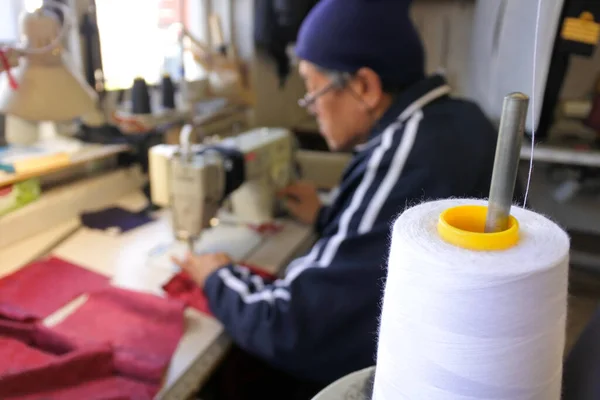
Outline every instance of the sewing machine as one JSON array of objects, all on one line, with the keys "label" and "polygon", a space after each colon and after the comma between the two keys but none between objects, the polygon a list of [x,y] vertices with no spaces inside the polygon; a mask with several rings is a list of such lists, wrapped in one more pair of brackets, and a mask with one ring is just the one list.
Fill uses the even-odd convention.
[{"label": "sewing machine", "polygon": [[259,225],[274,220],[277,204],[275,196],[277,190],[286,186],[292,178],[293,136],[289,130],[276,128],[258,128],[218,142],[195,145],[190,144],[191,126],[184,126],[180,135],[180,145],[160,145],[152,147],[149,154],[149,171],[152,202],[156,205],[170,208],[174,235],[177,240],[187,242],[191,249],[204,230],[216,225],[215,219],[222,210],[226,199],[230,201],[233,220],[228,222]]}]

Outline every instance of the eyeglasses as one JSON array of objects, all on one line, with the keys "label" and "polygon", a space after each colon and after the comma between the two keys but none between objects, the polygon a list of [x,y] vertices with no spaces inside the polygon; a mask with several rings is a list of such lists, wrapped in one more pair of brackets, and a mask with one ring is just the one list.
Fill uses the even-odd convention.
[{"label": "eyeglasses", "polygon": [[319,97],[327,93],[333,89],[337,87],[336,82],[331,82],[319,90],[313,93],[308,93],[302,98],[298,100],[298,105],[303,108],[307,108],[313,105]]},{"label": "eyeglasses", "polygon": [[339,89],[343,88],[350,79],[350,74],[344,73],[339,75],[335,75],[329,83],[322,88],[313,93],[308,93],[302,98],[298,100],[298,105],[303,108],[307,108],[313,105],[319,97],[325,94],[334,89]]}]

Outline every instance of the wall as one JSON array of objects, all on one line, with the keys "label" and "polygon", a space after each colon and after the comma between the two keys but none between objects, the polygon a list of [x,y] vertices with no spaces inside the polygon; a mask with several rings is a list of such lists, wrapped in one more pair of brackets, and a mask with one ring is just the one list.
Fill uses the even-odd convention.
[{"label": "wall", "polygon": [[413,20],[422,37],[426,53],[426,72],[431,73],[439,71],[444,72],[456,95],[461,95],[465,93],[467,74],[466,74],[469,58],[469,53],[472,22],[475,0],[417,0],[414,4],[412,11]]},{"label": "wall", "polygon": [[580,56],[573,56],[565,80],[561,94],[561,99],[578,99],[588,97],[591,93],[597,78],[600,73],[600,50],[597,48],[593,56],[589,58]]},{"label": "wall", "polygon": [[[314,121],[306,112],[297,105],[297,100],[305,94],[303,83],[296,70],[292,71],[283,89],[279,89],[279,83],[274,64],[268,59],[256,54],[253,42],[254,0],[235,0],[234,20],[235,32],[235,38],[240,55],[245,58],[251,60],[252,76],[254,87],[256,92],[257,106],[255,112],[255,125],[295,127],[301,122]],[[308,127],[316,129],[314,122]]]}]

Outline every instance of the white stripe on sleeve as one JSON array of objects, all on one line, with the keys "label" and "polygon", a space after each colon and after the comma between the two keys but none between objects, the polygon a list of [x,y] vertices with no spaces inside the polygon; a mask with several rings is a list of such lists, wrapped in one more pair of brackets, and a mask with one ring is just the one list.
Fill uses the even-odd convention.
[{"label": "white stripe on sleeve", "polygon": [[266,289],[252,293],[250,293],[249,289],[245,282],[236,277],[229,269],[224,268],[219,271],[218,274],[226,286],[237,293],[245,303],[250,304],[262,301],[266,301],[272,304],[277,298],[288,301],[290,300],[290,295],[288,291],[282,288]]},{"label": "white stripe on sleeve", "polygon": [[344,210],[340,219],[338,231],[328,242],[322,256],[319,260],[319,264],[322,268],[328,266],[333,260],[339,247],[347,235],[351,219],[359,208],[363,199],[367,193],[372,184],[378,185],[374,180],[382,160],[387,150],[391,148],[395,131],[403,124],[399,121],[390,125],[382,134],[382,140],[378,147],[373,151],[373,154],[369,160],[366,173],[353,195],[350,205]]},{"label": "white stripe on sleeve", "polygon": [[390,167],[385,177],[374,196],[370,202],[358,228],[358,234],[364,234],[371,230],[380,211],[398,180],[402,172],[413,147],[418,131],[419,124],[423,116],[423,112],[419,110],[412,115],[407,124],[401,142],[395,153]]}]

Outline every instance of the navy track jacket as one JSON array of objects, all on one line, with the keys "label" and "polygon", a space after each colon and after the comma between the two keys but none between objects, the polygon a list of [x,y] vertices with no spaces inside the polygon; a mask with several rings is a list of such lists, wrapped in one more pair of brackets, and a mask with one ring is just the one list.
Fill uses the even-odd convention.
[{"label": "navy track jacket", "polygon": [[451,98],[448,94],[450,90],[442,76],[432,76],[416,84],[398,96],[393,104],[373,130],[369,141],[357,149],[345,172],[331,204],[320,211],[316,228],[320,238],[308,254],[291,262],[283,278],[270,283],[240,267],[231,265],[214,272],[207,280],[204,288],[211,309],[232,339],[240,348],[299,378],[324,383],[328,383],[347,374],[375,363],[380,306],[392,223],[405,207],[430,199],[456,197],[488,197],[497,137],[496,131],[478,107],[470,102]]}]

